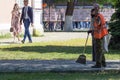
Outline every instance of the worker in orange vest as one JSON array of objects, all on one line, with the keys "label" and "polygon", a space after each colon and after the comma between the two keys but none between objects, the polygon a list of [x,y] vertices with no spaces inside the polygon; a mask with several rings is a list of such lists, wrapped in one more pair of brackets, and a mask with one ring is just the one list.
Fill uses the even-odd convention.
[{"label": "worker in orange vest", "polygon": [[94,19],[94,15],[92,15],[92,12],[96,9],[92,8],[94,9],[91,9],[91,24],[90,29],[92,32],[91,31],[92,41],[92,61],[95,61],[95,45],[94,34],[94,30],[93,32],[94,26],[93,25]]},{"label": "worker in orange vest", "polygon": [[[92,31],[91,35],[92,35],[92,61],[95,61],[96,60],[95,57],[96,54],[95,51],[96,48],[95,47],[96,43],[95,45],[94,35],[94,31]],[[98,9],[99,12],[100,6],[100,5],[96,3],[93,4],[93,8],[92,10],[91,8],[91,13],[95,10],[94,9]],[[93,30],[94,27],[93,25],[94,19],[94,15],[91,14],[91,26],[90,29]]]},{"label": "worker in orange vest", "polygon": [[[103,15],[98,12],[98,9],[95,8],[92,12],[91,14],[94,16],[93,26],[95,27],[93,29],[94,33],[93,31],[94,36],[95,44],[95,57],[96,61],[95,59],[96,63],[93,67],[92,65],[92,68],[97,68],[106,67],[106,63],[105,58],[103,51],[103,37],[108,34],[107,28],[105,26],[105,20],[103,16]],[[87,32],[89,33],[93,32],[90,30]]]}]

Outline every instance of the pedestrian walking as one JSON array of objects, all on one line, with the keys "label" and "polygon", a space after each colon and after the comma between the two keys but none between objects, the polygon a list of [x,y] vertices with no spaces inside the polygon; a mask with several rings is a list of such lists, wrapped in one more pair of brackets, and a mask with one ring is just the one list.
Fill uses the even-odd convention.
[{"label": "pedestrian walking", "polygon": [[30,22],[32,27],[33,25],[33,11],[32,7],[28,6],[28,4],[29,0],[24,0],[24,7],[22,8],[22,12],[20,22],[22,26],[22,22],[23,20],[25,30],[24,35],[24,39],[20,42],[24,43],[26,39],[27,36],[29,40],[29,43],[32,43],[32,40],[31,35],[29,30]]},{"label": "pedestrian walking", "polygon": [[20,20],[20,16],[19,7],[17,3],[15,3],[12,11],[11,25],[11,26],[14,38],[13,42],[15,42],[15,38],[19,39],[17,40],[20,41],[20,37],[21,27],[19,20]]}]

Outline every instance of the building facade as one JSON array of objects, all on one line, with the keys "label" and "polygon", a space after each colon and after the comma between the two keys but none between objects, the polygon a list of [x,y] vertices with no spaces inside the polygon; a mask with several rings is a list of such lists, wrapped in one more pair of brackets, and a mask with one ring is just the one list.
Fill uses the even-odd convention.
[{"label": "building facade", "polygon": [[10,23],[11,17],[11,11],[15,2],[15,0],[0,0],[0,11],[1,9],[0,14],[0,30],[7,27]]},{"label": "building facade", "polygon": [[[11,26],[11,12],[15,3],[19,3],[18,4],[20,8],[20,13],[21,11],[21,10],[24,5],[23,4],[23,0],[0,0],[0,11],[1,9],[0,14],[0,32],[4,30],[9,30],[9,29]],[[38,28],[43,32],[42,26],[43,28],[42,21],[42,0],[29,0],[29,6],[33,7],[34,15],[34,27]]]}]

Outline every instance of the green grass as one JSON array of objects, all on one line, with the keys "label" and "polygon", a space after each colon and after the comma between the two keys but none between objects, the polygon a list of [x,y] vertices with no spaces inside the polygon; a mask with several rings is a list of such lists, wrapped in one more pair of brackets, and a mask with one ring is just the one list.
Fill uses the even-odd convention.
[{"label": "green grass", "polygon": [[[0,60],[18,59],[29,59],[27,60],[36,59],[45,60],[62,59],[73,59],[73,60],[78,58],[79,55],[83,52],[85,41],[85,39],[73,39],[71,40],[65,41],[61,41],[47,42],[43,42],[28,44],[13,44],[4,46],[0,46]],[[110,50],[110,52],[105,54],[107,60],[119,60],[120,58],[120,51],[118,50]],[[90,38],[87,45],[86,52],[87,60],[91,60],[92,55],[91,52],[92,48],[91,50],[91,40]]]},{"label": "green grass", "polygon": [[[5,34],[1,33],[0,35],[0,39],[5,39],[12,38],[13,33],[3,33]],[[21,32],[20,37],[23,37],[25,35],[22,33]]]},{"label": "green grass", "polygon": [[4,34],[0,33],[0,39],[7,38],[11,38],[12,37],[10,33],[8,33]]},{"label": "green grass", "polygon": [[95,72],[94,73],[90,72],[86,73],[85,72],[83,73],[4,73],[0,74],[0,80],[120,80],[120,75],[119,77],[120,73],[118,72],[97,72],[99,73]]}]

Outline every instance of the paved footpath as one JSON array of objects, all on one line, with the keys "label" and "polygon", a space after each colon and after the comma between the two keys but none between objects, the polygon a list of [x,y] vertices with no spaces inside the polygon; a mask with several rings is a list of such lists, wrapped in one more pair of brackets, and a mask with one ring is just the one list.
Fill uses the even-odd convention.
[{"label": "paved footpath", "polygon": [[76,63],[75,60],[3,60],[1,61],[0,62],[0,72],[85,72],[94,71],[92,72],[97,71],[120,71],[120,62],[118,61],[107,61],[107,67],[103,68],[91,68],[91,66],[95,64],[95,62],[87,61],[87,64],[83,65],[83,64]]},{"label": "paved footpath", "polygon": [[[51,72],[49,71],[54,72],[82,72],[83,70],[83,72],[87,71],[85,72],[94,71],[120,71],[120,60],[108,60],[107,63],[107,67],[103,68],[104,67],[100,68],[98,68],[94,69],[90,67],[95,64],[95,62],[89,61],[86,62],[88,63],[84,65],[82,64],[76,63],[75,60],[0,60],[0,72]],[[70,33],[62,32],[53,32],[51,33],[47,32],[43,37],[39,37],[33,38],[33,41],[36,42],[55,41],[66,40],[78,38],[86,38],[87,34],[88,33],[82,33],[76,32],[72,33],[68,32]],[[12,40],[14,39],[2,39],[1,41],[0,39],[0,43],[1,47],[2,45],[6,45],[13,44]]]},{"label": "paved footpath", "polygon": [[[40,42],[53,41],[58,41],[67,40],[79,38],[86,38],[87,37],[87,33],[85,32],[45,32],[43,37],[35,37],[31,38],[33,39],[33,42]],[[11,39],[0,39],[0,45],[9,44],[13,44],[13,38],[9,38]],[[29,42],[27,40],[29,39],[26,39],[26,42]],[[90,35],[89,37],[91,37]]]}]

